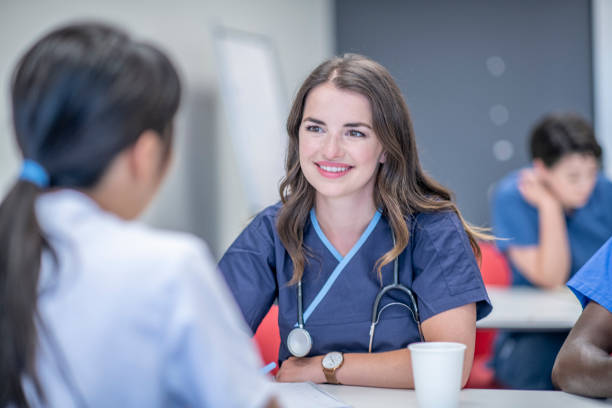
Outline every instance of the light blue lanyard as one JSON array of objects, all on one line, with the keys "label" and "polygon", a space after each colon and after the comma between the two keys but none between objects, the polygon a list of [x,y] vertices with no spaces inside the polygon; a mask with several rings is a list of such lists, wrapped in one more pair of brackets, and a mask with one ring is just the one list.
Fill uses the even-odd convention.
[{"label": "light blue lanyard", "polygon": [[315,297],[304,313],[303,319],[305,323],[321,301],[326,295],[335,281],[346,266],[363,245],[378,223],[382,214],[378,209],[366,229],[357,242],[345,257],[342,257],[325,236],[319,225],[313,208],[310,212],[311,221],[316,232],[320,239],[339,262],[319,292]]}]

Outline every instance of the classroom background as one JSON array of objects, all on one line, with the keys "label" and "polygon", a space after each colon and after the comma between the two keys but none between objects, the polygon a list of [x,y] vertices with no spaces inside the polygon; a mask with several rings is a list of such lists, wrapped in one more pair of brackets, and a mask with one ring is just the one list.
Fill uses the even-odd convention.
[{"label": "classroom background", "polygon": [[[134,1],[122,0],[1,0],[0,5],[0,143],[0,197],[10,188],[20,167],[20,159],[13,141],[9,95],[10,75],[21,52],[41,34],[62,23],[78,20],[100,20],[117,24],[135,35],[152,39],[169,53],[181,71],[185,93],[175,130],[177,140],[173,167],[159,194],[143,218],[154,226],[192,232],[206,240],[218,258],[255,213],[250,195],[259,188],[250,184],[235,134],[235,125],[221,83],[228,71],[215,48],[215,34],[220,28],[265,40],[271,51],[283,122],[296,89],[312,69],[330,55],[352,52],[365,54],[387,67],[402,89],[413,118],[420,157],[427,172],[454,191],[461,210],[470,223],[489,226],[488,195],[494,182],[511,170],[529,164],[526,142],[529,129],[538,118],[551,111],[574,111],[592,120],[604,152],[604,167],[609,178],[612,174],[612,2],[608,0],[493,0],[436,1],[400,0],[265,0],[261,1],[217,0]],[[278,136],[259,133],[260,145],[277,146]],[[244,122],[245,129],[260,128],[265,119],[254,116]],[[259,157],[261,161],[282,166],[283,157]]]}]

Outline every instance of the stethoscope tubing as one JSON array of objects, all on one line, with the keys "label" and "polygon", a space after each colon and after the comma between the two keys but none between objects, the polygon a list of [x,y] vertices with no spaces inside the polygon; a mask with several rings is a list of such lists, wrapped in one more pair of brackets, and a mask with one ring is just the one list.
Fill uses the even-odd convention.
[{"label": "stethoscope tubing", "polygon": [[[414,320],[417,325],[420,341],[425,341],[422,331],[417,301],[412,291],[408,288],[399,282],[399,256],[394,259],[393,275],[394,275],[393,283],[382,288],[377,295],[374,302],[372,310],[372,317],[370,331],[369,352],[371,352],[374,333],[376,324],[378,323],[380,302],[385,294],[392,290],[400,290],[405,293],[410,299],[411,307],[402,303],[401,304],[407,307],[410,311]],[[296,353],[295,348],[290,345],[288,340],[287,346],[292,355],[301,357],[307,354],[312,346],[312,342],[311,337],[308,332],[304,327],[303,310],[303,296],[302,279],[300,278],[297,284],[297,309],[298,319],[297,328],[292,329],[292,332],[297,330],[304,331],[308,339],[308,351],[305,353],[302,352]],[[395,236],[392,231],[393,246],[396,243]],[[290,331],[290,338],[292,333]]]},{"label": "stethoscope tubing", "polygon": [[297,284],[298,286],[297,295],[298,317],[298,327],[300,328],[304,328],[303,313],[303,294],[302,285],[302,281],[301,277]]}]

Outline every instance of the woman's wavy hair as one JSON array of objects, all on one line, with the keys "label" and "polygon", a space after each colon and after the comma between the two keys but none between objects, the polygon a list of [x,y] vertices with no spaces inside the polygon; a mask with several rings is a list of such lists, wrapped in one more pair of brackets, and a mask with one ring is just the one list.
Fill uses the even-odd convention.
[{"label": "woman's wavy hair", "polygon": [[376,62],[358,54],[348,54],[324,61],[309,75],[297,93],[290,111],[286,124],[289,140],[285,166],[286,172],[279,189],[282,205],[278,215],[276,227],[282,242],[289,254],[294,266],[294,272],[290,284],[296,283],[303,275],[308,248],[304,246],[303,232],[309,213],[315,202],[315,190],[306,179],[300,167],[299,154],[299,132],[306,100],[310,91],[319,85],[329,82],[339,89],[356,92],[368,98],[372,109],[373,127],[386,155],[385,162],[378,166],[374,190],[375,205],[383,210],[395,235],[395,246],[377,261],[375,267],[381,279],[381,268],[395,259],[408,245],[410,235],[406,220],[412,213],[423,212],[452,211],[458,215],[468,236],[475,255],[480,259],[480,249],[476,239],[491,239],[485,229],[471,226],[462,217],[454,201],[452,193],[430,177],[422,169],[418,157],[413,128],[408,108],[397,85],[387,70]]}]

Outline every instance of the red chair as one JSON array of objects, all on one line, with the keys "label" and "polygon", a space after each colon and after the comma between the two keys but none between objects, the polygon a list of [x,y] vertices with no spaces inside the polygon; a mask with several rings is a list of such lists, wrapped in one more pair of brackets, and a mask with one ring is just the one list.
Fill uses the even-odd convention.
[{"label": "red chair", "polygon": [[[278,356],[280,345],[280,336],[278,324],[278,306],[273,304],[269,311],[260,324],[254,336],[254,340],[258,348],[264,364],[274,362],[278,364]],[[279,368],[277,367],[269,373],[275,375]]]},{"label": "red chair", "polygon": [[[491,358],[493,351],[493,345],[497,334],[497,330],[491,329],[477,329],[476,335],[475,346],[474,360],[471,372],[466,387],[469,388],[499,388],[494,379],[494,371],[486,364]],[[497,249],[493,244],[482,242],[479,243],[482,255],[481,260],[481,272],[484,283],[488,286],[510,286],[511,273],[509,266],[505,258]]]}]

